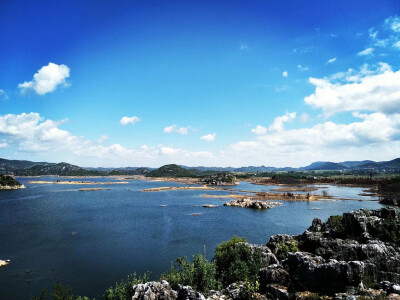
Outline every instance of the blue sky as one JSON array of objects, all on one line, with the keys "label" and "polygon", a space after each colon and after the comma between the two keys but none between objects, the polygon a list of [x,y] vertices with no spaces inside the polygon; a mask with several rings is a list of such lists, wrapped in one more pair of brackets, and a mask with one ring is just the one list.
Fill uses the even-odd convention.
[{"label": "blue sky", "polygon": [[216,166],[266,165],[275,166],[301,166],[317,160],[337,161],[370,159],[387,160],[400,156],[400,78],[399,68],[400,40],[400,1],[366,1],[53,1],[0,1],[0,157],[57,162],[65,161],[83,166],[158,166],[169,163]]}]

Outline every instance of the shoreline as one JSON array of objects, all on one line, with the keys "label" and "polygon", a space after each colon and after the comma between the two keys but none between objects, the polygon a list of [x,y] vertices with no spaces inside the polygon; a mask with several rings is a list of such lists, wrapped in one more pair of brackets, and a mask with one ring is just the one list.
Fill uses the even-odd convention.
[{"label": "shoreline", "polygon": [[127,184],[130,183],[126,181],[112,182],[103,182],[83,181],[28,181],[29,184],[51,184],[70,185],[106,185],[123,184]]}]

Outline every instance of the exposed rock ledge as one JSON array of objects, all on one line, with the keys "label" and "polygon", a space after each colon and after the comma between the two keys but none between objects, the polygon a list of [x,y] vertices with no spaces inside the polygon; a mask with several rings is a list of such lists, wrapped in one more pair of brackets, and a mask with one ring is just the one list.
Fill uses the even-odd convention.
[{"label": "exposed rock ledge", "polygon": [[[400,299],[400,223],[399,210],[392,208],[383,208],[379,210],[362,210],[346,213],[341,217],[331,218],[325,223],[318,219],[314,219],[311,226],[302,234],[297,236],[285,235],[272,236],[266,245],[255,245],[247,244],[250,249],[256,248],[261,250],[263,259],[262,267],[259,272],[260,286],[259,292],[252,299]],[[218,300],[240,300],[240,291],[243,286],[241,282],[234,283],[220,291],[211,291],[206,294],[198,293],[188,286],[179,286],[178,290],[173,290],[166,281],[134,285],[132,291],[132,299],[159,299]],[[283,245],[297,245],[299,252],[280,253]]]},{"label": "exposed rock ledge", "polygon": [[279,202],[263,201],[258,199],[248,198],[243,198],[241,199],[233,200],[229,202],[224,203],[224,206],[229,206],[246,208],[259,209],[267,209],[274,208],[272,207],[283,205]]}]

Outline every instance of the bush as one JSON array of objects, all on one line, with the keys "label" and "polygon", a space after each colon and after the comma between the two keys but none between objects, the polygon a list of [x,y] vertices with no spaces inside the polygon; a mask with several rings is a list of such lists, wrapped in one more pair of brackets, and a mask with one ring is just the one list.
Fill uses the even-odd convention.
[{"label": "bush", "polygon": [[[90,300],[90,298],[76,295],[73,295],[72,290],[69,286],[63,286],[58,282],[52,285],[53,289],[51,293],[51,299],[56,300]],[[43,300],[47,299],[46,294],[47,296],[47,289],[44,289],[39,297],[32,297],[31,300]]]},{"label": "bush", "polygon": [[241,300],[256,299],[255,293],[256,294],[259,290],[259,285],[260,287],[259,281],[254,281],[256,282],[245,282],[243,288],[240,289],[239,295],[239,299]]},{"label": "bush", "polygon": [[217,269],[217,279],[225,286],[238,281],[244,281],[254,283],[258,280],[258,274],[261,263],[261,253],[258,249],[253,253],[251,249],[245,245],[246,239],[235,236],[229,240],[218,245],[215,251],[214,259]]},{"label": "bush", "polygon": [[149,279],[148,273],[146,273],[142,276],[138,276],[136,275],[138,274],[135,273],[128,275],[127,279],[115,284],[115,287],[112,287],[108,288],[103,296],[103,299],[110,300],[122,300],[131,299],[133,295],[132,292],[132,287],[140,283],[144,283],[148,281]]},{"label": "bush", "polygon": [[205,292],[214,289],[220,289],[221,285],[216,278],[216,267],[214,262],[209,262],[202,254],[198,254],[193,257],[193,262],[191,262],[185,257],[177,258],[174,265],[173,265],[168,273],[162,275],[161,279],[168,281],[172,288],[177,289],[179,284],[184,285],[190,285],[193,289],[201,292]]},{"label": "bush", "polygon": [[378,238],[378,239],[386,242],[395,243],[399,245],[400,245],[400,220],[395,218],[390,217],[386,219],[384,219],[382,226],[368,226],[369,231],[373,236]]},{"label": "bush", "polygon": [[289,243],[282,242],[282,243],[278,245],[277,256],[278,259],[281,260],[287,258],[289,252],[299,252],[298,243],[294,241],[292,242],[287,242]]},{"label": "bush", "polygon": [[335,216],[330,216],[328,219],[327,223],[330,228],[331,228],[335,236],[343,238],[346,236],[346,229],[344,224],[343,223],[343,216],[337,215]]}]

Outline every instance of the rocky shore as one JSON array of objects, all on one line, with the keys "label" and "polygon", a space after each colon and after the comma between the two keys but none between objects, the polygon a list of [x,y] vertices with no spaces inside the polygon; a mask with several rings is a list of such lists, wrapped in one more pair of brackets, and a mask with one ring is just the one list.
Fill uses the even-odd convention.
[{"label": "rocky shore", "polygon": [[229,202],[225,202],[223,206],[229,206],[246,208],[259,209],[268,209],[273,208],[273,207],[282,205],[282,203],[278,202],[267,201],[263,201],[258,199],[248,198],[243,198],[241,199],[233,200]]},{"label": "rocky shore", "polygon": [[1,186],[0,185],[0,190],[13,190],[22,189],[26,188],[26,186],[21,184],[22,185],[7,186],[9,185]]},{"label": "rocky shore", "polygon": [[266,245],[259,245],[245,244],[250,250],[261,252],[262,262],[258,276],[257,287],[247,294],[242,291],[249,290],[245,282],[235,282],[219,291],[210,291],[204,294],[195,291],[189,286],[181,285],[173,290],[167,281],[149,282],[132,286],[130,293],[130,299],[187,299],[191,300],[204,299],[212,300],[267,299],[400,299],[400,220],[399,211],[394,208],[383,208],[379,210],[360,210],[346,213],[341,216],[332,216],[325,223],[318,219],[314,219],[311,226],[301,235],[280,235],[272,236]]}]

